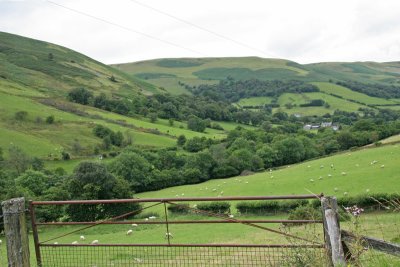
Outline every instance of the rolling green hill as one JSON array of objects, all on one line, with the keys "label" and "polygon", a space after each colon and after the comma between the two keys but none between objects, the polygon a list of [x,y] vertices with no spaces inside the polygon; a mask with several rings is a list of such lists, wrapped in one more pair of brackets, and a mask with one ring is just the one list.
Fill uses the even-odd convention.
[{"label": "rolling green hill", "polygon": [[[125,97],[131,100],[140,95],[150,95],[157,90],[155,86],[145,82],[69,49],[56,45],[7,33],[0,32],[0,144],[7,157],[7,151],[10,146],[15,145],[21,147],[29,155],[50,160],[59,159],[61,151],[68,151],[74,158],[85,158],[94,156],[95,147],[102,143],[101,139],[93,135],[92,130],[95,125],[101,124],[115,131],[119,131],[132,138],[133,144],[144,147],[168,147],[176,145],[176,137],[183,134],[189,138],[196,136],[203,136],[213,138],[221,138],[225,136],[225,132],[220,130],[208,129],[203,133],[199,133],[188,130],[185,122],[177,122],[172,126],[165,120],[160,119],[154,122],[140,116],[128,117],[92,107],[72,103],[66,100],[66,96],[71,89],[84,87],[95,95],[103,93],[112,98]],[[54,123],[45,123],[49,116],[54,116]],[[22,118],[16,119],[17,112],[26,113]]]},{"label": "rolling green hill", "polygon": [[254,57],[236,58],[190,58],[168,59],[159,59],[132,63],[118,64],[113,65],[117,68],[157,86],[165,88],[168,92],[179,94],[187,91],[179,82],[190,85],[195,85],[209,83],[215,83],[222,79],[230,76],[236,79],[251,79],[270,80],[274,79],[289,80],[293,79],[311,82],[318,82],[332,80],[351,80],[372,83],[376,83],[400,85],[400,62],[394,62],[381,63],[371,62],[339,63],[319,63],[302,65],[291,61],[280,59],[270,59]]}]

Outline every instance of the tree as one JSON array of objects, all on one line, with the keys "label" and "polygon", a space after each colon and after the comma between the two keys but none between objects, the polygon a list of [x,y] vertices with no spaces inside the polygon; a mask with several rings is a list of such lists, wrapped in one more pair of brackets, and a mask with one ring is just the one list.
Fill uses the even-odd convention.
[{"label": "tree", "polygon": [[305,150],[304,146],[302,142],[296,138],[292,137],[288,137],[273,144],[274,149],[277,153],[277,158],[280,162],[280,164],[290,164],[299,162],[305,158]]},{"label": "tree", "polygon": [[[132,198],[132,193],[128,184],[122,180],[117,178],[108,171],[105,165],[92,162],[81,162],[74,170],[73,174],[69,179],[67,183],[67,187],[72,199],[103,199],[126,198]],[[138,208],[138,204],[123,204],[113,205],[105,204],[103,205],[71,205],[67,208],[67,212],[70,218],[75,221],[84,220],[97,220],[115,216],[117,213],[121,214],[128,211],[132,211]]]},{"label": "tree", "polygon": [[184,146],[184,149],[190,152],[197,152],[202,150],[205,148],[205,144],[204,141],[206,141],[204,137],[200,138],[201,137],[194,137],[191,139],[187,140]]},{"label": "tree", "polygon": [[41,158],[35,157],[32,159],[31,166],[32,164],[32,169],[36,171],[42,171],[44,168],[44,164],[43,160],[39,159]]},{"label": "tree", "polygon": [[134,152],[129,151],[119,154],[115,159],[109,166],[112,173],[126,180],[130,185],[131,189],[137,192],[146,190],[146,188],[152,167],[148,161],[142,156]]},{"label": "tree", "polygon": [[185,145],[186,141],[186,137],[184,135],[180,135],[178,138],[177,143],[177,145],[182,147],[183,146]]},{"label": "tree", "polygon": [[46,189],[48,188],[48,184],[47,183],[49,179],[46,175],[39,171],[27,170],[27,171],[18,177],[16,178],[16,182],[17,186],[23,187],[33,193],[33,196],[41,196]]},{"label": "tree", "polygon": [[93,96],[93,95],[91,92],[84,88],[75,88],[69,92],[67,97],[69,101],[85,105],[88,105],[90,100]]},{"label": "tree", "polygon": [[157,113],[151,113],[149,114],[148,115],[150,119],[150,122],[155,123],[157,120],[157,116],[158,118]]},{"label": "tree", "polygon": [[192,115],[190,115],[187,124],[188,129],[199,132],[204,132],[204,131],[206,127],[206,123],[201,119],[196,116]]},{"label": "tree", "polygon": [[18,175],[22,174],[22,173],[28,169],[30,164],[31,164],[31,158],[20,148],[14,145],[9,148],[9,156],[7,162],[11,167],[15,169]]},{"label": "tree", "polygon": [[28,115],[28,112],[24,111],[19,111],[14,114],[14,118],[19,121],[25,121]]},{"label": "tree", "polygon": [[46,119],[46,123],[49,124],[53,124],[55,120],[55,117],[52,115],[48,116]]}]

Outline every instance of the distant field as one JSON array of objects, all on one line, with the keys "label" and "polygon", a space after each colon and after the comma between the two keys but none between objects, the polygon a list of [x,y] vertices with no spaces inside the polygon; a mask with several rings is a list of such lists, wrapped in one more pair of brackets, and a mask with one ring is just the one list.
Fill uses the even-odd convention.
[{"label": "distant field", "polygon": [[272,99],[271,97],[253,97],[249,98],[244,98],[242,99],[238,102],[236,103],[243,107],[244,106],[263,106],[263,105],[271,103]]},{"label": "distant field", "polygon": [[[342,99],[324,93],[317,92],[313,93],[305,93],[301,94],[287,93],[281,95],[278,100],[280,107],[273,110],[276,111],[281,110],[290,114],[299,114],[304,116],[309,115],[315,115],[329,113],[333,113],[337,109],[346,111],[351,112],[356,112],[361,107],[365,107],[365,106]],[[329,104],[329,109],[322,106],[312,107],[300,107],[299,104],[304,104],[309,102],[314,99],[321,99]],[[284,105],[288,103],[298,105],[289,109]]]},{"label": "distant field", "polygon": [[342,86],[331,83],[321,82],[312,83],[317,86],[321,91],[329,94],[333,94],[338,95],[346,99],[354,100],[365,104],[378,105],[393,104],[398,103],[391,100],[387,100],[382,98],[373,97],[354,91],[351,90]]}]

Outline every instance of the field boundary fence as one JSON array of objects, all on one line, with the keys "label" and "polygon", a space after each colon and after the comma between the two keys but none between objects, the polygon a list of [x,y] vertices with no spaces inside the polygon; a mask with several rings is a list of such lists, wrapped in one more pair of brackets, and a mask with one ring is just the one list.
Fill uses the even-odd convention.
[{"label": "field boundary fence", "polygon": [[[304,261],[317,258],[322,260],[325,265],[338,265],[344,262],[343,250],[340,240],[340,229],[338,224],[336,199],[319,195],[308,195],[268,196],[173,198],[119,199],[109,200],[34,201],[29,201],[29,207],[37,266],[41,267],[58,266],[56,267],[97,266],[212,266],[292,266]],[[191,213],[203,216],[194,216],[183,219],[169,217],[167,206],[182,206],[187,203],[234,201],[271,201],[294,200],[312,200],[320,199],[323,220],[302,220],[245,218],[240,216],[233,216],[229,213],[223,214],[207,210],[198,209],[195,205],[185,206]],[[187,225],[224,224],[236,224],[254,228],[263,232],[281,236],[286,242],[260,244],[256,242],[243,244],[227,242],[215,243],[175,242],[169,228],[176,224]],[[68,243],[62,241],[70,235],[78,235],[86,230],[103,225],[155,225],[163,227],[165,234],[164,242],[144,243],[118,242],[106,243],[95,241],[90,242]],[[142,204],[138,208],[111,218],[95,221],[37,221],[36,209],[41,206],[86,205],[114,205],[132,203]],[[315,240],[311,237],[303,236],[284,231],[279,227],[270,226],[270,224],[292,225],[303,224],[321,225],[323,236],[320,240]],[[148,210],[158,206],[158,210],[163,210],[163,218],[152,220],[138,219],[133,216],[144,210]],[[55,236],[42,237],[42,227],[61,227],[64,232]]]}]

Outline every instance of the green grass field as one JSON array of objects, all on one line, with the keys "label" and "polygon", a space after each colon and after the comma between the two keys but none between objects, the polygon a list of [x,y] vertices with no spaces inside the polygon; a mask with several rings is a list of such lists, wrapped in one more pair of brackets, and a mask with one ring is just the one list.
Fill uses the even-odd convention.
[{"label": "green grass field", "polygon": [[365,104],[376,105],[398,104],[397,103],[397,102],[391,100],[387,100],[382,98],[373,97],[354,91],[342,86],[330,83],[322,82],[314,82],[316,83],[312,83],[317,86],[321,91],[329,94],[333,94],[338,95],[346,99],[354,100]]},{"label": "green grass field", "polygon": [[[277,110],[283,111],[289,114],[299,114],[305,116],[309,115],[324,114],[328,113],[332,114],[336,109],[342,110],[350,112],[356,112],[361,107],[367,107],[362,105],[355,103],[320,92],[313,93],[305,93],[301,94],[287,93],[281,95],[278,100],[280,107],[274,109],[274,112],[279,111]],[[330,104],[328,108],[322,106],[312,107],[300,107],[299,104],[304,104],[309,102],[314,99],[321,99]],[[291,108],[287,108],[284,104],[290,103],[295,106]]]},{"label": "green grass field", "polygon": [[243,107],[244,106],[263,106],[263,105],[271,103],[272,99],[271,97],[252,97],[250,98],[244,98],[237,102],[237,104]]}]

